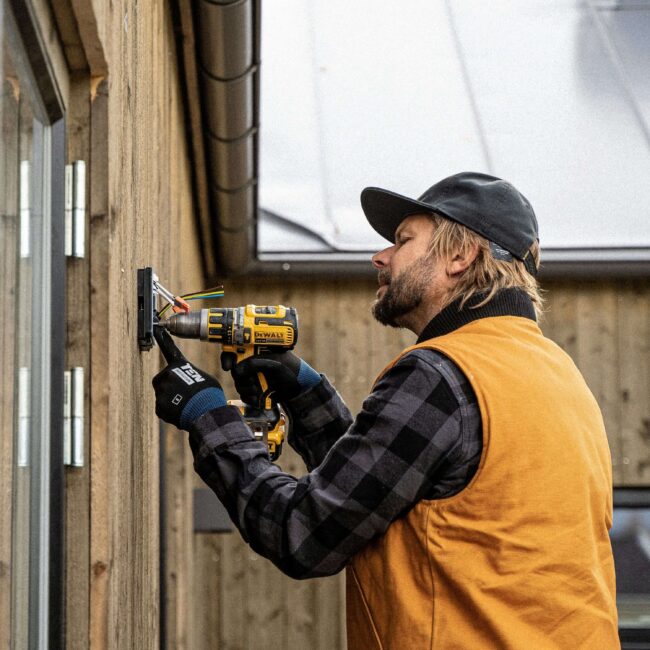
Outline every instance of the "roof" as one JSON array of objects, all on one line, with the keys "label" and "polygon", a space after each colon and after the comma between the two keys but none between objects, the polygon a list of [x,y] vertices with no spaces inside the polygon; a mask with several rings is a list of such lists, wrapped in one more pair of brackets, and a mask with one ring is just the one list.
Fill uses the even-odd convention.
[{"label": "roof", "polygon": [[[650,270],[650,152],[650,82],[645,73],[650,67],[650,2],[498,1],[411,0],[403,3],[369,0],[350,3],[339,0],[274,0],[261,14],[261,86],[253,124],[259,124],[259,164],[240,168],[253,171],[254,202],[232,207],[240,213],[228,215],[229,203],[212,194],[216,222],[256,228],[253,250],[263,261],[360,260],[385,244],[366,224],[359,202],[360,189],[371,184],[415,197],[440,178],[462,170],[485,171],[508,179],[531,200],[539,219],[543,259],[577,264],[621,261]],[[214,188],[223,182],[228,160],[213,157],[209,164]],[[247,71],[257,67],[254,47],[246,46]],[[205,5],[213,7],[258,5],[249,1]],[[204,110],[215,112],[217,103],[205,103]],[[237,104],[219,110],[230,110],[236,120]],[[226,34],[212,27],[209,37]]]}]

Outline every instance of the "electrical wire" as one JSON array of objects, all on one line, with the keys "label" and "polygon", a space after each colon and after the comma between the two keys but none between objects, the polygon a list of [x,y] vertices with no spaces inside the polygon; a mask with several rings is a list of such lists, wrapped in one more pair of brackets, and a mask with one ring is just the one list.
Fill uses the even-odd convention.
[{"label": "electrical wire", "polygon": [[[214,299],[224,297],[224,290],[222,285],[219,286],[203,290],[182,295],[180,298],[186,301],[205,299]],[[160,319],[174,303],[168,302],[160,311],[158,315]]]}]

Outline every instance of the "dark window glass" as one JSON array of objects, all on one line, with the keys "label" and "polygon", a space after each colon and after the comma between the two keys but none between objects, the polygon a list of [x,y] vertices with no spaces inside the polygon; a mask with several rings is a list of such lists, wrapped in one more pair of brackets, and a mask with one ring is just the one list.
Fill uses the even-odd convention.
[{"label": "dark window glass", "polygon": [[619,620],[619,627],[624,648],[637,648],[639,643],[648,643],[642,647],[650,647],[650,488],[622,488],[614,490],[614,512],[613,525],[610,533],[616,569],[617,601]]}]

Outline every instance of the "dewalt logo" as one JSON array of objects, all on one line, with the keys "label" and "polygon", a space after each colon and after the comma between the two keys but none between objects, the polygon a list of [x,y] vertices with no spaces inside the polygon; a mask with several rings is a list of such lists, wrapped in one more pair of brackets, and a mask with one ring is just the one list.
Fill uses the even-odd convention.
[{"label": "dewalt logo", "polygon": [[285,340],[285,335],[283,331],[279,330],[274,330],[270,329],[266,330],[262,330],[256,329],[254,334],[255,338],[255,344],[275,343],[276,344],[281,343]]}]

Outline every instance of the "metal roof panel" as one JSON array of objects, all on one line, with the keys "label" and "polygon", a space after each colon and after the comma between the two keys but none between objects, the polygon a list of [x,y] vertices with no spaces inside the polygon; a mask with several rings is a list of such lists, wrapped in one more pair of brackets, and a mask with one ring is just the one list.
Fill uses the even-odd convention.
[{"label": "metal roof panel", "polygon": [[[533,0],[515,3],[504,0],[408,1],[276,0],[262,14],[262,82],[261,99],[260,206],[314,231],[335,250],[372,251],[384,243],[365,222],[358,198],[362,187],[375,184],[415,197],[441,177],[462,170],[490,171],[513,182],[531,199],[539,218],[543,248],[650,247],[650,151],[644,130],[650,104],[650,82],[646,79],[650,53],[649,12],[596,9],[582,2]],[[277,224],[267,232],[263,214],[260,219],[260,252],[287,248]],[[291,240],[300,251],[300,237],[293,233]]]}]

